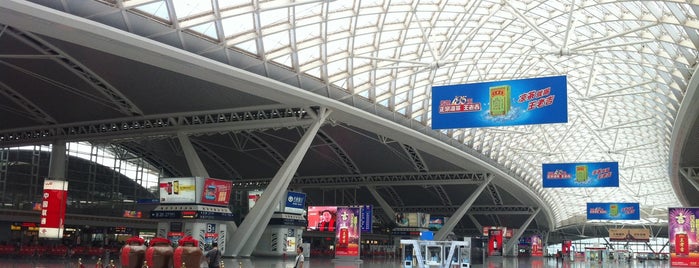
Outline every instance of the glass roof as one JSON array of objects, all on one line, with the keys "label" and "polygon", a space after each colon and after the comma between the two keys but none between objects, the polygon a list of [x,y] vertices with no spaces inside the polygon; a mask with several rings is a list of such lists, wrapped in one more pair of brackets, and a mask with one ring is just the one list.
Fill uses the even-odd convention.
[{"label": "glass roof", "polygon": [[[263,61],[284,67],[301,75],[308,75],[427,125],[431,125],[431,86],[558,75],[568,75],[569,123],[563,124],[445,130],[444,133],[488,156],[516,174],[551,206],[559,227],[584,221],[586,202],[641,202],[642,221],[656,223],[665,219],[667,206],[680,206],[670,183],[668,165],[672,126],[697,58],[698,33],[697,6],[677,1],[533,1],[471,0],[449,1],[425,0],[285,1],[229,0],[209,1],[191,0],[112,0],[125,9],[147,14],[176,28],[194,33],[222,46],[245,52]],[[541,163],[593,161],[618,161],[620,165],[620,188],[543,189],[541,185]]]}]

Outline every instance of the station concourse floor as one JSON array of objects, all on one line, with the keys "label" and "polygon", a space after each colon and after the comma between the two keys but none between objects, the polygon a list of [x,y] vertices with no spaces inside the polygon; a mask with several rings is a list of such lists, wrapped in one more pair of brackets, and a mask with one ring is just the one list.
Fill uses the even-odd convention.
[{"label": "station concourse floor", "polygon": [[[494,258],[486,260],[486,264],[477,264],[470,266],[476,268],[508,268],[513,267],[533,268],[556,267],[574,268],[591,267],[621,268],[640,267],[646,267],[661,268],[670,267],[668,260],[647,260],[642,262],[637,260],[629,262],[609,262],[595,263],[580,261],[559,263],[553,258],[532,257],[528,258],[523,257],[519,258],[515,257],[503,257],[501,258]],[[402,268],[400,262],[394,259],[374,258],[376,259],[366,259],[360,264],[335,262],[331,259],[327,258],[307,258],[305,263],[304,268]],[[0,261],[0,268],[77,268],[77,259],[65,260],[56,260],[48,259],[44,260],[30,259],[14,259],[2,258]],[[284,260],[280,258],[257,258],[253,257],[248,259],[223,259],[225,268],[260,268],[293,268],[294,264],[294,258],[288,258]],[[84,267],[89,268],[95,267],[96,260],[83,260]],[[116,260],[117,267],[121,267]],[[205,263],[201,267],[206,267]]]}]

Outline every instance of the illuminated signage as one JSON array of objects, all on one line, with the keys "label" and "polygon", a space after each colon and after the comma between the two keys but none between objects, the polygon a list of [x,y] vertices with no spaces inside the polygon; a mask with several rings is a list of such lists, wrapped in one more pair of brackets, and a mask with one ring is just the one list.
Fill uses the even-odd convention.
[{"label": "illuminated signage", "polygon": [[63,237],[65,214],[66,210],[68,183],[67,181],[51,180],[44,180],[44,187],[42,199],[42,207],[40,219],[39,236],[41,238],[49,238],[58,239]]}]

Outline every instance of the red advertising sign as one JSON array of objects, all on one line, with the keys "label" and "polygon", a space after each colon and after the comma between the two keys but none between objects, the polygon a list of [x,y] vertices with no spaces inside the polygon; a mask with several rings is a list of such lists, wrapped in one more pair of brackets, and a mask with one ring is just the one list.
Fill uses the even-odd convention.
[{"label": "red advertising sign", "polygon": [[66,207],[68,182],[66,181],[52,180],[45,180],[42,201],[42,206],[39,233],[39,237],[44,238],[50,238],[59,239],[63,237],[64,224]]},{"label": "red advertising sign", "polygon": [[360,229],[360,209],[357,207],[337,207],[336,234],[335,257],[359,257],[359,249],[361,232]]},{"label": "red advertising sign", "polygon": [[572,245],[572,241],[570,240],[564,240],[562,243],[562,254],[564,255],[568,255],[570,253]]},{"label": "red advertising sign", "polygon": [[488,256],[502,256],[503,241],[503,230],[499,229],[490,229],[489,231],[489,235]]},{"label": "red advertising sign", "polygon": [[699,267],[699,238],[699,208],[669,208],[668,225],[670,252],[670,266]]},{"label": "red advertising sign", "polygon": [[205,178],[204,183],[203,190],[201,198],[201,203],[213,205],[228,206],[230,199],[231,192],[232,188],[232,182],[223,180],[210,178]]}]

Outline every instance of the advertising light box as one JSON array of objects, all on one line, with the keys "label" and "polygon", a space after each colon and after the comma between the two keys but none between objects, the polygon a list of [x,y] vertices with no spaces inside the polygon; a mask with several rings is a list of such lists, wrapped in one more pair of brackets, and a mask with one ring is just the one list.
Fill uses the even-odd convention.
[{"label": "advertising light box", "polygon": [[337,207],[333,206],[310,206],[309,205],[307,215],[308,222],[307,231],[327,231],[334,232],[336,229],[336,219]]},{"label": "advertising light box", "polygon": [[181,178],[160,178],[159,183],[159,195],[161,204],[192,204],[196,203],[196,189],[195,178],[191,177],[185,177]]},{"label": "advertising light box", "polygon": [[201,202],[202,204],[222,206],[227,206],[230,200],[230,196],[232,191],[232,182],[224,180],[210,178],[206,178],[204,181],[201,197]]},{"label": "advertising light box", "polygon": [[42,200],[42,206],[39,230],[39,237],[44,238],[59,239],[63,237],[66,208],[66,204],[68,200],[68,181],[52,180],[47,180],[44,181]]},{"label": "advertising light box", "polygon": [[699,267],[699,208],[668,208],[668,228],[670,251],[670,265],[674,267],[680,266],[685,267]]},{"label": "advertising light box", "polygon": [[399,212],[395,214],[395,222],[397,226],[402,227],[408,227],[429,228],[430,214],[416,212],[412,212],[408,213]]},{"label": "advertising light box", "polygon": [[443,86],[433,86],[432,91],[432,129],[468,128],[556,123],[564,123],[568,122],[567,105],[567,76],[554,76],[550,77],[535,78]]},{"label": "advertising light box", "polygon": [[542,164],[543,188],[549,188],[576,187],[619,187],[619,175],[618,162],[588,162],[586,163],[556,163]]},{"label": "advertising light box", "polygon": [[355,257],[359,257],[359,245],[361,233],[359,226],[360,207],[337,207],[336,234],[336,238],[335,253],[336,257],[342,256]]},{"label": "advertising light box", "polygon": [[587,220],[640,220],[640,208],[639,203],[587,203]]},{"label": "advertising light box", "polygon": [[302,214],[306,211],[305,206],[306,194],[299,192],[288,191],[284,202],[285,206],[284,208],[284,212],[289,213],[298,214]]}]

